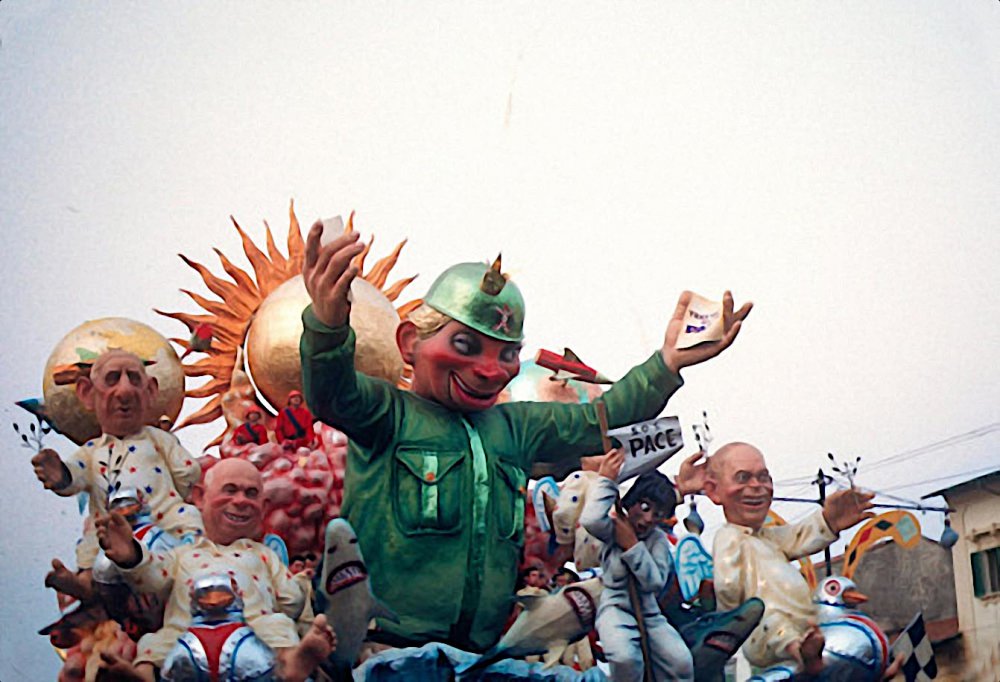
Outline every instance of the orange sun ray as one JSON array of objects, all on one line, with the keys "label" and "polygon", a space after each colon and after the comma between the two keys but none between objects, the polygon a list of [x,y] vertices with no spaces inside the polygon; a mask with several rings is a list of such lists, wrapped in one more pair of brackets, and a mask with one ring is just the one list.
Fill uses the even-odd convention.
[{"label": "orange sun ray", "polygon": [[[182,260],[199,274],[208,290],[222,300],[214,300],[185,289],[180,290],[207,314],[195,314],[154,310],[158,314],[177,320],[193,333],[199,325],[208,324],[212,329],[212,342],[199,358],[182,366],[186,377],[211,377],[207,382],[185,391],[185,397],[200,399],[208,398],[207,402],[181,422],[176,428],[213,422],[223,417],[222,398],[231,384],[239,350],[244,342],[251,320],[265,298],[280,285],[301,273],[304,260],[305,244],[292,199],[289,204],[289,228],[286,245],[287,257],[278,250],[270,225],[264,220],[266,252],[260,249],[231,215],[230,220],[240,236],[244,253],[252,269],[253,274],[237,266],[218,248],[213,248],[229,281],[213,273],[209,268],[181,254]],[[378,260],[369,273],[364,273],[365,259],[371,250],[374,240],[372,236],[363,252],[352,261],[359,267],[359,276],[383,291],[389,301],[394,302],[416,276],[400,279],[385,290],[384,285],[406,242],[400,242],[389,255]],[[402,318],[421,304],[421,298],[398,305],[397,312]],[[407,386],[413,369],[405,365],[400,386]],[[185,339],[170,339],[179,347],[188,350],[192,344]],[[353,229],[355,213],[351,211],[344,231]],[[205,449],[221,443],[224,432],[207,445]]]}]

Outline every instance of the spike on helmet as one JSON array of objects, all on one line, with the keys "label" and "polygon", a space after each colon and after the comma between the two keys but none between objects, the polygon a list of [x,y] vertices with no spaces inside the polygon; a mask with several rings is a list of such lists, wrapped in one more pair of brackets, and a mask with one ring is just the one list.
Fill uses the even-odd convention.
[{"label": "spike on helmet", "polygon": [[500,272],[501,260],[499,255],[492,265],[485,263],[460,263],[447,268],[432,284],[424,300],[427,305],[481,333],[501,341],[520,342],[523,338],[523,327],[525,311],[524,300],[517,286]]}]

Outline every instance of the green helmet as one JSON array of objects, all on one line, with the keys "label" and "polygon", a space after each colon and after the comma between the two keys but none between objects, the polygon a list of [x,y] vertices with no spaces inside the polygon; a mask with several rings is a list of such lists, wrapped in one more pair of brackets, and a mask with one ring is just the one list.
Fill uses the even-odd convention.
[{"label": "green helmet", "polygon": [[525,311],[524,301],[517,286],[500,273],[500,257],[491,266],[486,263],[460,263],[447,268],[432,284],[424,300],[426,304],[438,311],[488,336],[503,341],[520,342],[523,338],[523,326]]}]

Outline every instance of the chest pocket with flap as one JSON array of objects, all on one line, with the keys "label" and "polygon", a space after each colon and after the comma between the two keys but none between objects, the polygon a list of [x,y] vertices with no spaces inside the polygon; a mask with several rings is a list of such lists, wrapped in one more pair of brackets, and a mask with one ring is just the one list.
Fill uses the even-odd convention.
[{"label": "chest pocket with flap", "polygon": [[408,535],[453,533],[461,527],[462,512],[462,498],[465,474],[461,465],[464,456],[463,452],[433,451],[422,449],[401,448],[395,453],[393,494],[394,515],[402,531]]}]

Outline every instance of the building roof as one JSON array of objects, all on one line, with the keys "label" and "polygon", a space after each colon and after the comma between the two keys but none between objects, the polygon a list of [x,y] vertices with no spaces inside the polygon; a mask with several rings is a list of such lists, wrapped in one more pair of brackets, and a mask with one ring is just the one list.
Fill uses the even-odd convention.
[{"label": "building roof", "polygon": [[996,481],[1000,483],[1000,466],[997,469],[981,475],[971,477],[947,487],[923,495],[920,499],[925,499],[941,495],[958,492],[959,489],[975,485],[977,486],[983,483]]}]

